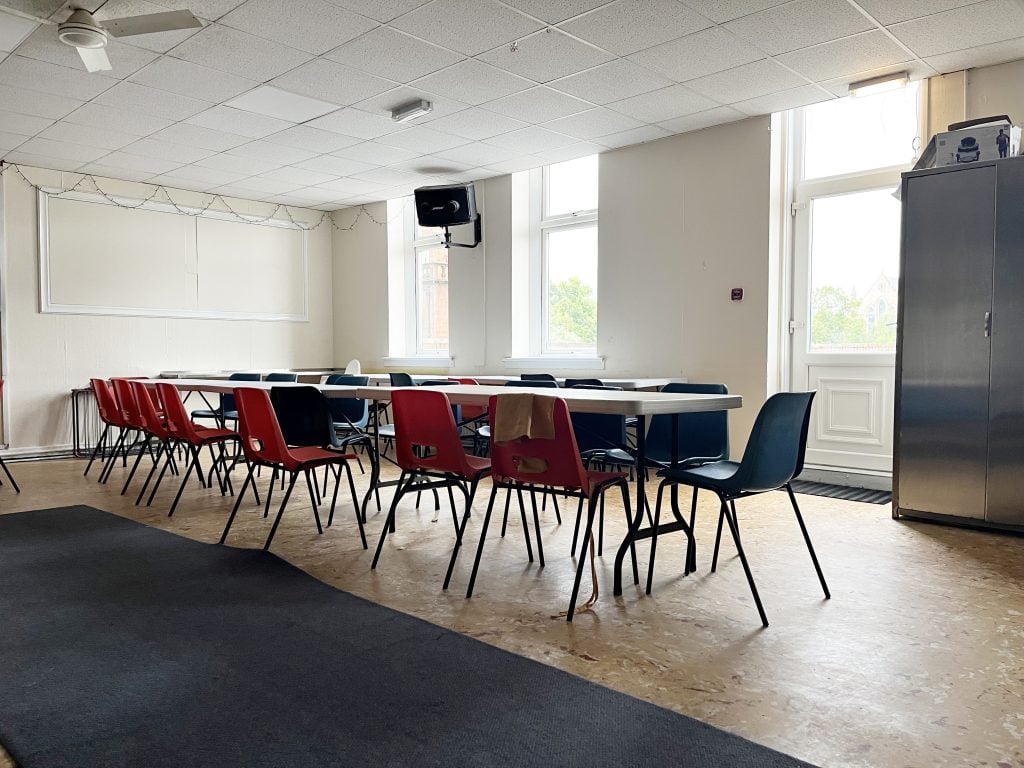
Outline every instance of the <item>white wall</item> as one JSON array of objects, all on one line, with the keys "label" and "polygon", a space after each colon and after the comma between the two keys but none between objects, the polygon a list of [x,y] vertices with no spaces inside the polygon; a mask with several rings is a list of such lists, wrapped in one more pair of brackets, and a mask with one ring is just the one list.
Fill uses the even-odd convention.
[{"label": "white wall", "polygon": [[1008,63],[968,70],[966,88],[966,119],[1006,114],[1018,125],[1024,123],[1024,64],[1024,60],[1016,60]]},{"label": "white wall", "polygon": [[[67,447],[71,442],[69,390],[87,385],[90,376],[149,375],[165,369],[213,369],[261,367],[307,367],[328,365],[333,359],[331,228],[329,222],[309,234],[308,249],[310,269],[310,313],[309,322],[272,322],[176,319],[39,314],[39,302],[36,191],[12,173],[3,174],[4,257],[6,261],[6,340],[4,396],[8,409],[7,433],[13,453]],[[35,184],[69,187],[79,179],[76,175],[36,169],[23,169]],[[127,182],[99,180],[105,191],[125,196],[146,197],[152,188]],[[267,215],[274,206],[232,199],[232,207],[246,214]],[[176,203],[195,204],[201,197],[194,192],[172,191]],[[292,208],[295,218],[316,222],[322,213]]]}]

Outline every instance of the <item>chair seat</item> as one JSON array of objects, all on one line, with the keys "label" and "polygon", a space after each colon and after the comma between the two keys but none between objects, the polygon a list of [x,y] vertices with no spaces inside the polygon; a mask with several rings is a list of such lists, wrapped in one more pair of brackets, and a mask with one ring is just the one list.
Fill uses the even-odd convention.
[{"label": "chair seat", "polygon": [[395,424],[385,424],[378,427],[377,434],[382,438],[389,438],[393,439],[395,436]]},{"label": "chair seat", "polygon": [[720,461],[691,468],[667,468],[659,471],[658,475],[666,479],[692,486],[709,490],[728,492],[739,490],[733,481],[739,466],[739,462],[727,461]]},{"label": "chair seat", "polygon": [[199,409],[191,411],[191,416],[193,419],[198,418],[208,418],[215,419],[220,418],[221,412],[210,409]]},{"label": "chair seat", "polygon": [[[298,462],[300,466],[307,466],[317,464],[331,463],[343,460],[354,460],[358,457],[352,453],[343,453],[339,451],[326,449],[315,447],[298,447],[296,448],[289,448],[289,454]],[[289,471],[294,471],[294,467],[289,467]]]},{"label": "chair seat", "polygon": [[627,477],[626,473],[618,472],[597,471],[587,470],[586,473],[592,490],[602,485],[612,482],[616,482]]},{"label": "chair seat", "polygon": [[614,448],[609,449],[595,449],[582,452],[581,457],[585,460],[593,460],[610,464],[632,466],[636,463],[635,458],[625,450]]},{"label": "chair seat", "polygon": [[231,430],[215,428],[211,428],[195,425],[193,428],[200,442],[204,444],[208,442],[217,442],[230,439],[238,439],[238,433]]}]

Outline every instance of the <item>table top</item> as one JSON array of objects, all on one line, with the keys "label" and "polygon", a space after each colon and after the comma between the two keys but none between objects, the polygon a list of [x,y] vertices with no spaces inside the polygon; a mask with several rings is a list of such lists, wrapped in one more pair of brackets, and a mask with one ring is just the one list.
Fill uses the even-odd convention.
[{"label": "table top", "polygon": [[359,387],[348,385],[327,385],[312,383],[303,383],[255,381],[231,381],[224,379],[179,378],[169,379],[144,379],[140,381],[148,386],[160,383],[170,384],[180,390],[209,392],[223,394],[231,394],[234,388],[241,387],[264,390],[269,392],[273,387],[286,387],[313,386],[329,397],[356,397]]},{"label": "table top", "polygon": [[[513,389],[502,386],[452,384],[448,386],[436,386],[429,389],[446,393],[453,404],[486,406],[491,396],[507,394],[528,393],[546,396],[555,396],[565,400],[571,411],[633,416],[712,411],[731,409],[742,407],[742,398],[737,395],[713,395],[640,391],[591,390],[581,389],[557,389],[538,387],[518,387]],[[379,386],[358,388],[357,397],[374,400],[388,400],[395,389],[414,389]]]},{"label": "table top", "polygon": [[[687,379],[683,378],[665,378],[637,377],[615,378],[593,377],[601,380],[605,386],[613,386],[631,390],[640,389],[653,389],[660,388],[670,383],[686,383]],[[469,378],[475,379],[480,385],[502,385],[511,380],[519,381],[521,376],[478,374],[461,375],[457,374],[446,374],[424,375],[417,374],[411,377],[417,383],[430,380]],[[360,374],[368,377],[369,383],[377,385],[390,385],[389,374],[373,373],[375,374]],[[555,378],[560,385],[565,384],[566,378]]]}]

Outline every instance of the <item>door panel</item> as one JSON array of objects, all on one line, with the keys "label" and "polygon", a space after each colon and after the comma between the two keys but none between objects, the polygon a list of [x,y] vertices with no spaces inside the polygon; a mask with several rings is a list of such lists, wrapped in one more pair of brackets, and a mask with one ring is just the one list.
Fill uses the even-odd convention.
[{"label": "door panel", "polygon": [[854,466],[866,471],[890,472],[893,449],[891,415],[894,386],[894,366],[822,365],[808,367],[808,386],[817,391],[811,429],[808,438],[807,462],[818,465],[847,467]]},{"label": "door panel", "polygon": [[984,518],[988,430],[990,343],[985,334],[985,316],[991,309],[995,191],[995,168],[990,166],[910,178],[907,183],[904,214],[903,302],[901,308],[901,421],[898,493],[899,508],[975,518]]},{"label": "door panel", "polygon": [[1024,188],[1024,161],[999,163],[997,194],[998,214],[993,284],[992,349],[991,371],[987,521],[1024,526],[1024,344],[1024,245],[1024,217],[1019,202],[1020,190]]}]

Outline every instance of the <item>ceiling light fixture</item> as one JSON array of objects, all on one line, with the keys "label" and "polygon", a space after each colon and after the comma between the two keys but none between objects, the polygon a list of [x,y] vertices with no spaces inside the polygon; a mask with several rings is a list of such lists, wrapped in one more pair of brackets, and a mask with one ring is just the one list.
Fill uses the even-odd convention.
[{"label": "ceiling light fixture", "polygon": [[871,95],[904,87],[909,81],[908,72],[902,71],[856,82],[849,85],[849,95],[856,97]]},{"label": "ceiling light fixture", "polygon": [[430,113],[433,109],[432,102],[422,99],[419,99],[400,105],[392,110],[391,115],[392,119],[397,122],[407,122],[423,115]]}]

